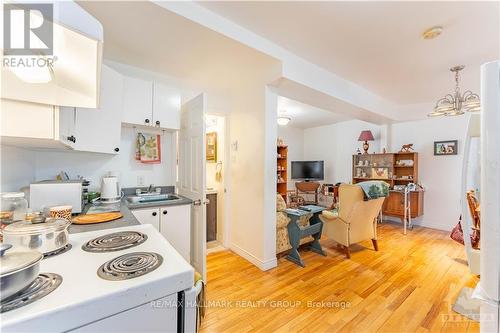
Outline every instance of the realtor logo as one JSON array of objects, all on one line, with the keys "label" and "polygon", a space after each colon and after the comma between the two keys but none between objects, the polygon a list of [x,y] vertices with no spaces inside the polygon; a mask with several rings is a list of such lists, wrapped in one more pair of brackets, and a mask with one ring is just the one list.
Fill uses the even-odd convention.
[{"label": "realtor logo", "polygon": [[44,4],[40,3],[32,4],[19,4],[4,4],[4,33],[3,37],[4,43],[4,55],[23,56],[33,56],[42,55],[49,56],[53,54],[53,4]]}]

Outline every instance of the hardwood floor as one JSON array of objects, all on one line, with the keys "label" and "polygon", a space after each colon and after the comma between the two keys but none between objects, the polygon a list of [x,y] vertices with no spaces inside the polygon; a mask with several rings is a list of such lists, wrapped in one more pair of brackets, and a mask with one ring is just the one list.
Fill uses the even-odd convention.
[{"label": "hardwood floor", "polygon": [[378,252],[374,251],[370,240],[351,247],[351,259],[346,259],[343,251],[330,240],[322,239],[321,243],[328,256],[324,257],[304,249],[299,250],[306,264],[306,268],[301,268],[283,258],[279,259],[277,268],[264,272],[230,251],[212,253],[208,257],[207,313],[202,325],[202,332],[383,332],[479,332],[479,324],[453,312],[451,308],[461,288],[465,286],[474,287],[479,278],[470,274],[466,265],[464,249],[448,237],[448,233],[426,228],[417,227],[404,236],[400,225],[385,223],[379,226]]}]

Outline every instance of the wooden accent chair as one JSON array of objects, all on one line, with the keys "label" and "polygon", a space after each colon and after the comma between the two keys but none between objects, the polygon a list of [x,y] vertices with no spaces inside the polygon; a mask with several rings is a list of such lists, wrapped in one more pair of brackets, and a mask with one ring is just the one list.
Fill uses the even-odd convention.
[{"label": "wooden accent chair", "polygon": [[[310,182],[296,182],[295,184],[296,190],[296,194],[304,198],[304,204],[307,205],[311,204],[316,205],[318,204],[318,197],[320,185],[320,183],[318,182],[308,181]],[[307,200],[311,198],[309,197],[313,197],[313,200]]]},{"label": "wooden accent chair", "polygon": [[474,249],[480,249],[480,215],[477,209],[479,206],[479,201],[475,195],[475,190],[470,190],[466,192],[466,196],[471,217],[473,223],[472,227],[471,244]]},{"label": "wooden accent chair", "polygon": [[371,239],[375,250],[378,251],[377,234],[377,218],[382,208],[385,197],[364,201],[364,193],[360,186],[347,184],[342,184],[339,188],[339,205],[338,216],[329,211],[325,211],[320,215],[320,219],[324,222],[323,230],[323,234],[343,246],[347,258],[350,258],[350,245],[364,240]]}]

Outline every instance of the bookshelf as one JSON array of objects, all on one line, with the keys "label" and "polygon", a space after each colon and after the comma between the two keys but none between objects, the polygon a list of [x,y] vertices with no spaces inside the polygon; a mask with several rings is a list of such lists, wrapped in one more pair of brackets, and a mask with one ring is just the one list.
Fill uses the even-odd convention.
[{"label": "bookshelf", "polygon": [[[397,153],[389,153],[369,154],[353,155],[352,170],[352,183],[355,184],[363,181],[376,180],[381,180],[387,182],[392,190],[395,185],[407,185],[410,183],[418,184],[418,152],[399,152]],[[402,193],[397,191],[391,191],[389,197],[385,200],[383,208],[383,214],[385,215],[403,218],[404,212]],[[423,191],[415,191],[410,193],[411,207],[411,217],[414,218],[423,215]]]},{"label": "bookshelf", "polygon": [[277,149],[277,191],[284,199],[286,203],[287,199],[287,192],[288,170],[288,165],[287,161],[288,151],[288,146],[279,146],[278,144]]}]

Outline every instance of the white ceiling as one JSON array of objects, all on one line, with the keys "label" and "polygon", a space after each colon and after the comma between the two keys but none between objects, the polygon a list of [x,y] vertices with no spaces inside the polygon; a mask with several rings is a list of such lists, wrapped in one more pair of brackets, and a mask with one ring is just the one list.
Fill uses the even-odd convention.
[{"label": "white ceiling", "polygon": [[352,119],[354,118],[328,111],[305,104],[299,102],[279,95],[278,100],[278,116],[285,116],[291,118],[290,123],[286,126],[290,126],[298,128],[308,128],[331,124]]},{"label": "white ceiling", "polygon": [[[459,64],[467,65],[463,75],[463,88],[479,91],[479,67],[482,63],[500,58],[499,2],[432,2],[428,1],[414,2],[346,2],[256,2],[200,2],[199,4],[276,43],[303,58],[364,87],[390,101],[400,104],[411,104],[433,101],[452,90],[454,83],[449,67]],[[439,38],[432,40],[422,40],[421,33],[433,25],[442,25],[445,29]]]}]

